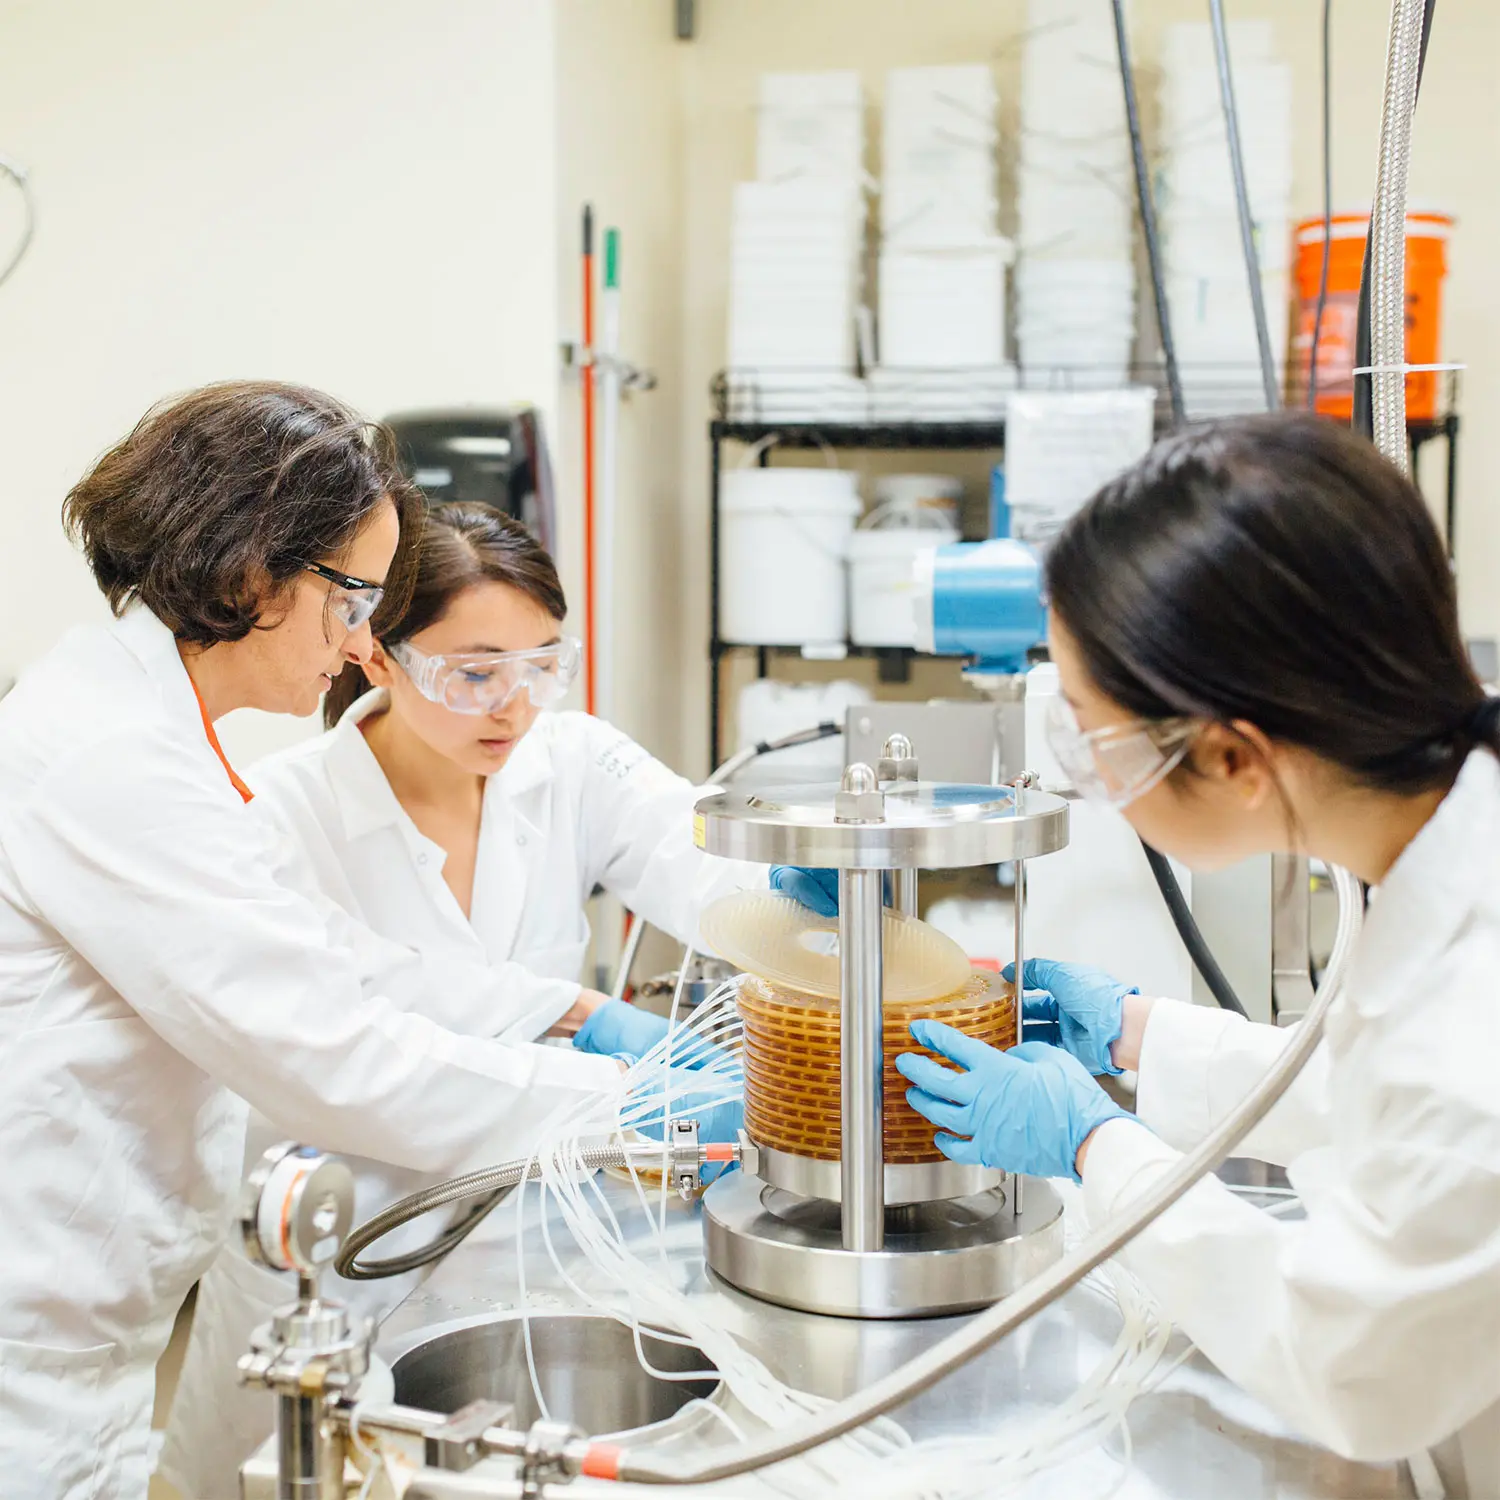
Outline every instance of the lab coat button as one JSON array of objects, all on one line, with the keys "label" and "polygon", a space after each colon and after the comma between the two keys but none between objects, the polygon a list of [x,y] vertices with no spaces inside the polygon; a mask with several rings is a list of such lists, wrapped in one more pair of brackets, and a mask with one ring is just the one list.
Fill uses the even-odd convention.
[{"label": "lab coat button", "polygon": [[525,848],[527,841],[525,834],[518,834],[516,840],[518,846]]},{"label": "lab coat button", "polygon": [[424,852],[418,854],[417,861],[420,866],[426,866],[428,862],[428,855]]}]

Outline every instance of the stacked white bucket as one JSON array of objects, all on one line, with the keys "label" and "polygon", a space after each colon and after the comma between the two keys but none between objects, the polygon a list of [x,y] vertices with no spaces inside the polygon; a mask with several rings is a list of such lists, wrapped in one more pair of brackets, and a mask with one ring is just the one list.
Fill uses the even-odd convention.
[{"label": "stacked white bucket", "polygon": [[1014,369],[1005,361],[1006,275],[1013,248],[998,232],[998,102],[993,75],[987,64],[897,69],[887,75],[884,99],[879,272],[879,366],[870,377],[872,416],[877,420],[993,420],[1003,415],[1006,394],[1014,385]]},{"label": "stacked white bucket", "polygon": [[[1232,173],[1211,33],[1207,23],[1176,23],[1165,30],[1160,96],[1161,138],[1164,164],[1159,195],[1171,315],[1189,414],[1198,418],[1265,407],[1256,333],[1235,204]],[[1291,255],[1290,209],[1292,138],[1290,69],[1273,57],[1273,32],[1269,21],[1232,22],[1228,36],[1240,139],[1260,261],[1262,290],[1279,378],[1284,370],[1288,337]]]},{"label": "stacked white bucket", "polygon": [[1017,346],[1024,386],[1067,389],[1117,387],[1126,384],[1135,341],[1134,202],[1130,149],[1110,6],[1101,0],[1028,0],[1022,74],[1019,192],[1020,256],[1017,271]]},{"label": "stacked white bucket", "polygon": [[863,161],[863,99],[858,73],[849,71],[762,75],[757,120],[757,181],[735,185],[731,227],[729,336],[730,416],[735,419],[791,422],[804,420],[859,421],[867,419],[864,384],[854,376],[857,316],[862,306],[865,217]]},{"label": "stacked white bucket", "polygon": [[815,653],[842,654],[848,631],[848,543],[861,509],[857,473],[832,467],[759,466],[759,450],[751,449],[739,466],[724,472],[721,488],[720,561],[720,637],[734,644],[798,646]]},{"label": "stacked white bucket", "polygon": [[963,483],[949,475],[891,474],[875,478],[872,504],[849,540],[850,607],[850,638],[856,645],[868,647],[912,647],[916,641],[913,610],[914,566],[917,553],[959,541]]}]

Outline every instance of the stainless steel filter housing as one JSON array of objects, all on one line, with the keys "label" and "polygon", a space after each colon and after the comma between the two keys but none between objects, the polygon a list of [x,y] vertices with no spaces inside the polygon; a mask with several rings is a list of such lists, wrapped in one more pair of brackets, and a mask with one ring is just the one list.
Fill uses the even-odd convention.
[{"label": "stainless steel filter housing", "polygon": [[1063,848],[1068,838],[1068,804],[1026,783],[997,787],[922,782],[909,741],[893,735],[877,768],[850,765],[840,783],[754,792],[718,791],[699,802],[694,831],[699,848],[728,858],[839,870],[841,1161],[834,1163],[759,1148],[747,1151],[746,1170],[721,1179],[704,1196],[706,1259],[716,1274],[750,1294],[790,1307],[852,1317],[894,1318],[952,1312],[986,1305],[1018,1287],[1062,1252],[1061,1205],[1046,1184],[945,1163],[887,1166],[882,1158],[882,885],[891,871],[898,910],[916,916],[918,870],[1013,862],[1016,867],[1016,956],[1024,954],[1025,861]]}]

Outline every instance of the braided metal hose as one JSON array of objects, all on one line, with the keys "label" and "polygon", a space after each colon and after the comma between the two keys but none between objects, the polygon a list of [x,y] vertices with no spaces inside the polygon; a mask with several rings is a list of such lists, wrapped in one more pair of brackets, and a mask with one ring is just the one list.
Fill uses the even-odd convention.
[{"label": "braided metal hose", "polygon": [[[445,1252],[461,1241],[500,1200],[523,1179],[534,1180],[541,1176],[540,1160],[532,1158],[484,1168],[421,1190],[390,1205],[353,1230],[344,1243],[334,1264],[337,1275],[355,1281],[381,1279],[414,1268],[406,1263],[411,1257],[359,1263],[358,1254],[397,1228],[436,1209],[472,1198],[486,1197],[489,1201],[441,1237]],[[629,1165],[661,1166],[667,1161],[669,1149],[665,1143],[615,1144],[584,1147],[573,1160],[586,1170]],[[423,1256],[418,1266],[433,1258],[434,1245],[413,1254]]]}]

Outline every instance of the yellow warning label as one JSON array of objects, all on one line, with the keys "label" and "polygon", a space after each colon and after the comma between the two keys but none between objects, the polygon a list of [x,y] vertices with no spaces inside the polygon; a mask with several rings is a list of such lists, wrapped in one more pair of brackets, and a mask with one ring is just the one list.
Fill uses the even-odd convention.
[{"label": "yellow warning label", "polygon": [[706,849],[706,821],[703,815],[695,813],[693,821],[693,833],[695,846],[701,849]]}]

